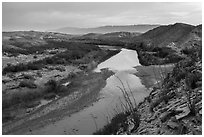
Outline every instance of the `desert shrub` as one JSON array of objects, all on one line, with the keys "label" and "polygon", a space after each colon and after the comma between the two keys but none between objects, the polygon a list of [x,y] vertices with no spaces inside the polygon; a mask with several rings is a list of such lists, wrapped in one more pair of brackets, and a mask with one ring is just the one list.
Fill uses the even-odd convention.
[{"label": "desert shrub", "polygon": [[57,85],[57,81],[53,79],[49,80],[45,85],[50,87],[50,88],[54,90],[55,88],[56,90]]},{"label": "desert shrub", "polygon": [[182,70],[181,68],[180,73],[179,72],[175,78],[176,82],[179,82],[186,77],[186,73],[187,73],[183,68]]},{"label": "desert shrub", "polygon": [[41,68],[41,65],[37,64],[34,62],[30,62],[26,64],[22,63],[20,63],[16,65],[9,65],[8,67],[8,65],[4,68],[2,73],[5,74],[11,72],[17,72],[31,70],[37,70]]},{"label": "desert shrub", "polygon": [[188,73],[186,77],[185,82],[189,89],[194,89],[197,87],[197,83],[196,85],[197,81],[201,80],[201,76],[202,77],[200,74],[196,73]]},{"label": "desert shrub", "polygon": [[28,108],[32,108],[38,106],[40,103],[40,101],[26,101],[28,102],[24,102],[23,105],[24,107]]},{"label": "desert shrub", "polygon": [[67,61],[63,58],[64,59],[58,59],[56,60],[56,64],[66,64]]},{"label": "desert shrub", "polygon": [[152,50],[157,53],[154,54],[154,56],[158,57],[163,58],[167,57],[169,55],[170,51],[164,48],[156,47]]},{"label": "desert shrub", "polygon": [[59,84],[56,80],[52,79],[48,81],[45,85],[46,87],[46,91],[44,92],[49,93],[57,93],[55,94],[61,93],[66,91],[66,87],[65,87],[61,85],[59,85]]},{"label": "desert shrub", "polygon": [[50,52],[48,53],[50,54],[55,54],[59,51],[52,51]]},{"label": "desert shrub", "polygon": [[36,83],[35,85],[34,81],[30,80],[24,80],[19,83],[19,87],[23,87],[32,88],[37,88]]},{"label": "desert shrub", "polygon": [[34,78],[32,75],[28,74],[23,74],[23,76],[25,79],[29,79],[33,80]]},{"label": "desert shrub", "polygon": [[66,69],[65,68],[61,66],[62,67],[59,66],[57,67],[55,67],[55,69],[60,71],[63,72],[61,71],[66,71]]},{"label": "desert shrub", "polygon": [[47,64],[54,64],[54,60],[50,57],[51,58],[45,58],[46,65]]},{"label": "desert shrub", "polygon": [[124,113],[120,113],[113,117],[109,124],[108,124],[101,129],[97,131],[94,133],[92,134],[97,135],[116,135],[120,128],[124,128],[122,129],[127,130],[128,125],[127,120],[129,115],[131,115],[131,116],[134,120],[134,122],[135,126],[133,130],[137,128],[139,125],[140,121],[140,117],[138,113],[134,113],[130,114],[129,112],[122,112]]},{"label": "desert shrub", "polygon": [[71,78],[75,78],[77,74],[74,72],[70,72],[72,73],[69,73],[68,77]]},{"label": "desert shrub", "polygon": [[10,113],[6,112],[7,113],[2,113],[2,123],[4,123],[8,121],[12,120],[16,117]]},{"label": "desert shrub", "polygon": [[69,94],[70,93],[67,87],[65,86],[60,85],[58,91],[59,95],[61,93],[68,93]]},{"label": "desert shrub", "polygon": [[38,90],[29,90],[31,91],[26,91],[22,93],[22,102],[29,102],[37,98],[40,98],[42,95],[43,94],[42,91]]},{"label": "desert shrub", "polygon": [[183,58],[176,54],[170,54],[166,57],[168,58],[166,63],[177,63],[183,59]]},{"label": "desert shrub", "polygon": [[44,99],[48,99],[48,100],[52,99],[56,97],[56,94],[54,93],[49,93],[44,95]]},{"label": "desert shrub", "polygon": [[125,113],[121,113],[119,114],[118,114],[114,117],[113,118],[110,123],[100,130],[97,131],[93,134],[96,135],[107,135],[116,134],[119,129],[121,126],[120,124],[124,123],[122,124],[124,124],[127,119],[127,116],[129,116]]},{"label": "desert shrub", "polygon": [[2,98],[2,109],[5,109],[11,107],[15,105],[17,105],[21,103],[25,103],[33,101],[34,99],[42,97],[43,91],[42,91],[38,89],[34,90],[26,90],[16,91],[16,92],[5,95]]},{"label": "desert shrub", "polygon": [[32,57],[35,59],[37,59],[37,56],[35,55]]},{"label": "desert shrub", "polygon": [[38,77],[42,77],[41,71],[40,73],[39,71],[36,73]]}]

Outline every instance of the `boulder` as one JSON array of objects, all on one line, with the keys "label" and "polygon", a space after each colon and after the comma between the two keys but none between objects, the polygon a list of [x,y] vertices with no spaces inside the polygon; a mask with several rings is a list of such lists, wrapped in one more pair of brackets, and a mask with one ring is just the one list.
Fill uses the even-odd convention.
[{"label": "boulder", "polygon": [[179,115],[175,115],[176,119],[178,120],[187,116],[190,112],[190,110],[188,106],[182,107],[181,106],[176,109],[176,111],[183,112],[178,114]]},{"label": "boulder", "polygon": [[202,115],[202,110],[203,109],[199,110],[199,114]]},{"label": "boulder", "polygon": [[127,125],[128,123],[127,131],[131,133],[132,131],[135,127],[135,125],[133,121],[129,119],[128,118]]},{"label": "boulder", "polygon": [[164,122],[171,117],[171,112],[165,111],[167,112],[165,112],[160,115],[160,118],[161,122]]},{"label": "boulder", "polygon": [[177,123],[172,121],[168,121],[167,126],[172,129],[178,129],[179,128],[179,124],[177,124]]}]

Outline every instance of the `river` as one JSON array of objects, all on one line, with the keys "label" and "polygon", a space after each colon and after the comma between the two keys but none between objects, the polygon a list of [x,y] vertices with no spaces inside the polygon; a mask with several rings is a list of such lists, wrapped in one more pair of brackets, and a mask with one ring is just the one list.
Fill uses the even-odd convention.
[{"label": "river", "polygon": [[[57,135],[62,134],[78,134],[82,135],[91,134],[102,127],[108,123],[106,122],[114,116],[116,108],[120,108],[121,104],[120,98],[123,101],[123,95],[119,88],[122,87],[122,82],[127,91],[131,90],[135,99],[137,104],[143,100],[149,93],[147,88],[143,85],[142,85],[141,81],[138,77],[133,74],[138,71],[133,66],[139,66],[140,64],[137,56],[137,52],[133,50],[121,49],[121,52],[101,63],[100,63],[94,71],[99,73],[101,68],[108,68],[114,72],[115,74],[108,78],[106,86],[101,90],[99,96],[99,100],[92,105],[78,112],[64,118],[52,124],[46,126],[38,130],[33,132],[33,134],[53,134]],[[118,111],[120,110],[122,109],[118,109]]]}]

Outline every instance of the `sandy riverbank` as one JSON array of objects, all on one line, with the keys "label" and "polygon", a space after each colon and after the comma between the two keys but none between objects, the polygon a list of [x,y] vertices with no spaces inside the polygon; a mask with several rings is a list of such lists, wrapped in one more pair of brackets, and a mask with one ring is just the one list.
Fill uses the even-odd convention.
[{"label": "sandy riverbank", "polygon": [[106,79],[112,75],[113,73],[110,71],[103,71],[100,73],[94,73],[90,72],[89,74],[85,73],[78,74],[78,76],[71,81],[73,81],[69,88],[70,92],[73,91],[69,96],[65,96],[58,99],[52,102],[45,106],[44,106],[34,113],[29,115],[24,118],[19,120],[13,121],[13,124],[4,125],[3,128],[3,134],[32,134],[32,131],[42,127],[50,123],[58,120],[62,118],[80,110],[90,105],[97,100],[97,97],[99,92],[106,84]]}]

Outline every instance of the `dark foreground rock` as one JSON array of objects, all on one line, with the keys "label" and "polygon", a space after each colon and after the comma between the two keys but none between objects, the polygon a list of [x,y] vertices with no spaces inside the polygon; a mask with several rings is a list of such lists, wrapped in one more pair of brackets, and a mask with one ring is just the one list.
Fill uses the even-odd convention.
[{"label": "dark foreground rock", "polygon": [[[174,75],[177,68],[176,67],[172,73],[171,72],[172,80],[177,80],[177,84],[174,82],[175,87],[172,86],[168,87],[171,82],[168,78],[168,82],[164,82],[162,87],[156,88],[151,92],[149,97],[144,100],[144,102],[139,105],[137,112],[141,114],[140,121],[140,125],[136,130],[132,132],[132,134],[143,135],[155,135],[162,134],[166,135],[177,134],[202,135],[202,87],[194,83],[198,83],[202,80],[201,75],[197,75],[195,79],[194,74],[201,72],[201,62],[197,62],[190,66],[186,66],[186,70],[190,69],[191,77],[192,78],[188,78],[189,74],[185,73],[186,76],[178,80],[178,77],[182,70],[177,71],[177,75]],[[190,84],[187,82],[191,81]]]}]

